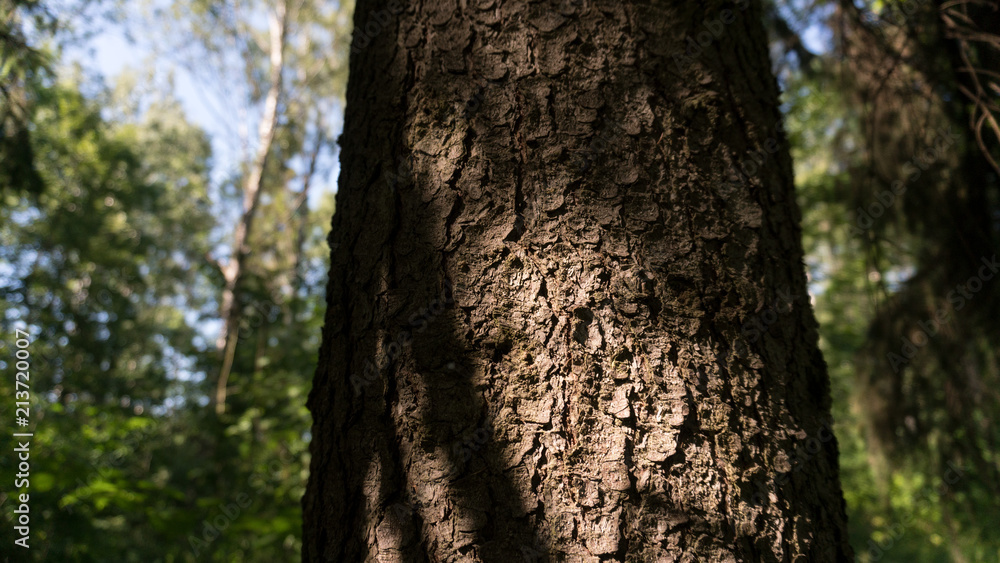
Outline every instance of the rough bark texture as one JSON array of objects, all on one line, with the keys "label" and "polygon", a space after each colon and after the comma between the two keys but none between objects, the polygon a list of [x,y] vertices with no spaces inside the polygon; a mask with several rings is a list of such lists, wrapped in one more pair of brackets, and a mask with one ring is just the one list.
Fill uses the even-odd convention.
[{"label": "rough bark texture", "polygon": [[[304,561],[850,561],[835,442],[829,432],[828,382],[806,289],[791,168],[758,6],[731,3],[545,2],[474,0],[402,3],[359,0],[342,153],[342,174],[333,226],[329,302],[320,361],[309,403],[315,418],[310,481],[304,500]],[[708,43],[701,53],[683,59],[688,37]]]}]

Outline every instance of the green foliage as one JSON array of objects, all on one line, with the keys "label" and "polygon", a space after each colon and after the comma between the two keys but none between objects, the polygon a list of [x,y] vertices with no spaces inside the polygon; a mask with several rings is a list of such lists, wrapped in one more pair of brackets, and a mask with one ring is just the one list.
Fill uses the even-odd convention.
[{"label": "green foliage", "polygon": [[35,167],[29,127],[32,109],[34,91],[47,69],[48,62],[45,53],[29,44],[23,30],[25,17],[35,16],[35,25],[44,25],[45,21],[40,15],[37,3],[21,0],[0,0],[0,163],[0,195],[10,191],[38,194],[42,189],[42,181]]},{"label": "green foliage", "polygon": [[[33,135],[36,163],[46,188],[36,199],[8,195],[0,212],[2,258],[7,267],[1,287],[4,334],[26,325],[32,335],[33,377],[31,381],[38,426],[34,450],[52,452],[51,464],[36,464],[42,482],[32,481],[32,503],[40,511],[34,525],[41,553],[61,560],[99,560],[102,553],[128,553],[144,529],[141,507],[177,493],[169,486],[153,487],[139,460],[151,456],[158,439],[163,441],[164,419],[151,415],[165,406],[177,383],[169,377],[169,361],[190,352],[194,329],[186,325],[178,307],[170,302],[178,286],[191,276],[182,274],[197,247],[164,245],[191,225],[209,224],[208,215],[180,202],[179,185],[190,196],[203,189],[204,153],[181,154],[176,172],[151,168],[142,158],[144,152],[173,153],[174,146],[146,133],[163,124],[151,114],[145,123],[110,124],[101,119],[99,106],[80,95],[74,84],[62,82],[40,90]],[[201,135],[185,123],[170,127],[180,135]],[[153,552],[138,552],[131,560],[146,560]]]},{"label": "green foliage", "polygon": [[[42,190],[30,195],[9,189],[0,194],[0,324],[4,343],[16,327],[32,333],[32,409],[35,431],[30,493],[32,512],[31,558],[40,561],[266,561],[298,559],[301,534],[300,500],[307,476],[309,415],[305,406],[318,349],[324,299],[325,229],[332,211],[332,197],[326,193],[311,210],[301,189],[304,171],[294,166],[331,147],[316,104],[287,105],[298,113],[286,113],[264,177],[271,193],[262,206],[240,305],[243,311],[227,413],[219,417],[205,407],[219,359],[212,343],[222,279],[209,257],[229,242],[226,203],[210,180],[214,164],[207,135],[187,120],[179,102],[168,91],[157,93],[134,74],[124,74],[111,90],[82,78],[81,71],[65,68],[33,86],[29,146]],[[309,169],[314,184],[326,168],[320,155]],[[7,502],[0,518],[6,536],[14,521]],[[1,456],[0,474],[14,474],[13,458]],[[9,368],[10,347],[0,348],[0,370]],[[0,417],[14,418],[10,401],[0,405]]]},{"label": "green foliage", "polygon": [[[888,380],[862,376],[867,372],[878,373],[863,350],[881,336],[871,328],[878,314],[886,315],[887,304],[907,286],[907,276],[920,265],[919,246],[945,242],[923,240],[895,218],[902,214],[900,203],[869,230],[858,222],[857,203],[868,204],[876,195],[858,190],[866,180],[862,148],[875,142],[874,152],[883,151],[881,166],[894,166],[881,145],[887,138],[871,139],[865,113],[853,104],[853,82],[841,76],[842,67],[824,56],[809,73],[798,71],[787,74],[784,97],[795,165],[811,288],[821,335],[820,343],[830,371],[843,486],[848,509],[850,538],[860,561],[992,561],[1000,554],[1000,543],[990,531],[1000,525],[986,470],[969,462],[948,465],[949,456],[940,439],[922,461],[893,462],[874,445],[868,419],[895,408],[872,399],[888,395],[921,402],[926,416],[935,408],[919,388],[893,389]],[[939,386],[949,377],[941,369],[933,375]],[[939,419],[928,427],[937,430],[949,427]],[[898,346],[899,332],[887,334]],[[905,135],[905,128],[891,134]],[[910,192],[920,188],[912,182]],[[884,242],[873,246],[874,238]]]}]

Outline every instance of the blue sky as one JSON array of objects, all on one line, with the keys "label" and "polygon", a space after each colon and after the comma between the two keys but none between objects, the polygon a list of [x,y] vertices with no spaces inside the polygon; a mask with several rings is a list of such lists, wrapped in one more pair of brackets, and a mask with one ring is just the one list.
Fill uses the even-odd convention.
[{"label": "blue sky", "polygon": [[[88,42],[81,46],[68,49],[65,54],[69,60],[78,62],[86,69],[100,73],[109,87],[123,71],[155,72],[157,83],[165,83],[168,75],[172,76],[175,96],[181,103],[189,120],[203,129],[211,138],[213,154],[212,182],[217,185],[234,171],[245,158],[246,147],[240,147],[238,128],[245,128],[251,139],[256,132],[257,120],[252,111],[241,117],[239,109],[231,106],[212,93],[210,88],[199,86],[199,81],[187,70],[175,62],[155,57],[152,46],[147,41],[131,42],[126,38],[122,24],[107,24]],[[335,159],[329,163],[329,173],[315,178],[308,202],[313,209],[322,195],[336,190],[336,180],[339,174],[339,162]],[[340,113],[330,121],[338,124],[342,123],[342,107],[335,108]]]},{"label": "blue sky", "polygon": [[[213,158],[212,181],[217,186],[236,171],[250,148],[241,146],[238,128],[243,127],[251,139],[256,135],[257,117],[252,110],[248,113],[227,105],[209,87],[202,87],[193,75],[177,63],[154,55],[155,46],[149,43],[153,34],[136,42],[127,40],[123,24],[106,23],[99,28],[100,32],[83,44],[67,47],[64,53],[67,62],[78,62],[86,71],[99,73],[108,87],[112,86],[119,75],[126,71],[135,71],[141,76],[153,71],[155,84],[167,84],[166,77],[172,75],[173,93],[182,105],[188,120],[202,128],[209,136],[212,142]],[[307,205],[314,209],[321,195],[335,191],[340,162],[334,159],[328,163],[329,173],[314,177]],[[221,321],[201,321],[200,331],[205,342],[212,343],[221,326]],[[175,376],[182,380],[200,377],[181,365]],[[196,311],[187,311],[187,321],[193,324],[198,321]],[[330,121],[338,125],[342,123],[342,115],[337,115]],[[293,168],[304,169],[304,163],[292,163]],[[238,209],[226,211],[235,219]],[[0,275],[10,275],[1,266]],[[339,103],[336,110],[342,112]]]}]

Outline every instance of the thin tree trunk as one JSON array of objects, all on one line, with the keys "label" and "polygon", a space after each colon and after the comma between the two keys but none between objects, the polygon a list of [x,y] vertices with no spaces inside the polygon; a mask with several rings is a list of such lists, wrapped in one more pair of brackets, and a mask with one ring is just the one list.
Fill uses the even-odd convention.
[{"label": "thin tree trunk", "polygon": [[[828,379],[807,294],[790,162],[758,4],[710,2],[656,7],[635,2],[430,1],[418,4],[359,0],[341,156],[342,170],[331,239],[332,259],[323,343],[309,407],[314,416],[310,481],[304,499],[303,561],[819,561],[850,561],[834,439],[830,432]],[[687,57],[688,40],[704,43]]]},{"label": "thin tree trunk", "polygon": [[[310,154],[309,162],[301,190],[293,206],[287,222],[290,226],[293,222],[297,224],[294,245],[294,258],[292,272],[291,290],[293,295],[297,294],[302,285],[302,279],[303,257],[309,218],[307,202],[309,193],[317,168],[319,154],[326,141],[324,133],[322,115],[316,117],[316,137],[313,149]],[[296,216],[301,213],[296,222]]]},{"label": "thin tree trunk", "polygon": [[258,129],[256,154],[249,170],[243,192],[243,211],[235,230],[231,257],[222,270],[226,281],[222,294],[220,315],[224,323],[216,344],[222,359],[222,363],[213,400],[217,415],[225,412],[228,379],[232,368],[238,336],[238,327],[240,320],[239,293],[245,269],[245,262],[250,250],[247,245],[263,190],[263,175],[274,138],[277,121],[278,105],[281,97],[284,62],[285,34],[287,26],[287,4],[283,1],[278,3],[270,17],[269,87]]}]

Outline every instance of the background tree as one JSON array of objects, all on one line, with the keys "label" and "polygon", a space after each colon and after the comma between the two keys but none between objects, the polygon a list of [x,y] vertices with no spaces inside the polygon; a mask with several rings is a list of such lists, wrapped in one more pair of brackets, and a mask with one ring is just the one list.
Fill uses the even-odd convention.
[{"label": "background tree", "polygon": [[[194,279],[187,265],[204,250],[199,240],[185,234],[211,224],[204,197],[207,142],[202,133],[177,117],[177,106],[169,98],[153,104],[138,122],[109,124],[101,118],[97,104],[84,98],[70,82],[40,91],[32,138],[45,191],[35,200],[11,197],[2,210],[3,261],[8,268],[3,286],[5,331],[14,318],[27,325],[34,336],[32,391],[45,405],[35,405],[39,424],[36,447],[53,452],[51,462],[38,465],[30,490],[39,509],[34,529],[40,558],[76,560],[135,549],[140,524],[146,534],[157,528],[138,507],[155,506],[186,487],[165,474],[151,475],[149,463],[157,448],[170,445],[168,421],[148,415],[168,408],[177,396],[170,365],[192,352],[194,329],[185,323],[176,299]],[[158,522],[175,525],[174,515],[165,511],[155,516]],[[102,538],[83,543],[65,529]],[[135,461],[122,466],[119,459],[126,454]],[[4,416],[13,417],[10,404],[2,406]],[[152,558],[156,548],[135,552]],[[5,469],[13,469],[13,460],[3,458]],[[77,447],[81,438],[89,447]],[[147,161],[141,154],[157,155]]]},{"label": "background tree", "polygon": [[[298,557],[308,418],[304,403],[319,341],[326,233],[333,202],[317,192],[326,182],[338,88],[335,56],[323,61],[306,57],[337,33],[338,7],[313,11],[302,4],[286,36],[289,44],[282,85],[293,99],[278,105],[278,123],[261,181],[268,189],[258,205],[258,229],[250,235],[237,331],[239,343],[227,412],[220,418],[209,405],[220,368],[211,321],[219,319],[219,297],[226,281],[206,255],[226,256],[244,169],[223,169],[234,161],[214,154],[207,134],[189,122],[173,93],[177,86],[160,64],[120,77],[112,87],[84,71],[72,71],[60,42],[50,43],[37,26],[26,26],[26,42],[52,64],[51,73],[31,82],[30,147],[45,191],[30,197],[3,184],[0,269],[3,333],[27,327],[36,337],[31,347],[36,358],[32,411],[38,416],[35,449],[57,452],[50,463],[37,463],[31,484],[33,508],[39,510],[29,555],[37,560],[214,561],[290,560]],[[261,90],[257,65],[268,56],[248,56],[247,90]],[[39,6],[59,28],[76,12]],[[11,502],[5,503],[3,530],[12,530]],[[7,475],[12,461],[4,455],[0,468]],[[0,412],[13,418],[9,402]],[[251,108],[261,97],[247,96]]]},{"label": "background tree", "polygon": [[863,561],[973,561],[994,559],[1000,548],[990,531],[1000,523],[992,502],[999,466],[992,419],[996,410],[996,355],[989,343],[996,340],[997,290],[978,273],[994,276],[988,266],[997,247],[997,137],[993,128],[998,61],[995,19],[1000,8],[995,2],[915,2],[833,3],[782,9],[796,38],[819,26],[831,30],[828,47],[788,74],[787,96],[798,153],[800,197],[805,197],[807,253],[814,255],[811,266],[825,352],[837,385],[839,436],[846,438],[842,456],[853,542]]},{"label": "background tree", "polygon": [[45,53],[29,43],[24,32],[25,20],[32,20],[34,25],[43,29],[51,28],[51,21],[36,2],[20,0],[3,0],[0,4],[0,159],[4,164],[0,169],[0,185],[5,189],[38,194],[42,187],[41,177],[35,167],[30,136],[31,115],[33,104],[33,93],[41,79],[41,75],[48,69]]},{"label": "background tree", "polygon": [[[223,280],[219,306],[221,328],[216,343],[220,360],[212,400],[217,414],[225,412],[230,378],[237,361],[238,329],[251,301],[243,292],[256,284],[247,277],[295,271],[294,257],[301,256],[300,214],[319,164],[332,153],[331,113],[342,89],[344,65],[339,61],[345,17],[338,5],[301,0],[275,2],[225,1],[172,2],[169,12],[153,5],[154,22],[166,16],[167,25],[146,23],[161,34],[163,42],[156,48],[200,78],[220,121],[236,133],[227,143],[240,158],[231,180],[238,193],[236,206],[220,205],[220,210],[231,220],[229,240],[219,246],[220,258],[212,258]],[[254,230],[260,222],[288,229],[293,246],[284,255],[293,258],[293,266],[271,262],[260,272],[261,261],[252,256],[252,248],[280,249],[281,243],[253,246]],[[285,288],[270,288],[288,296],[294,285],[286,275]],[[274,207],[273,216],[264,218],[266,206]]]},{"label": "background tree", "polygon": [[533,560],[790,560],[841,561],[849,558],[834,439],[828,432],[828,385],[806,292],[791,172],[758,4],[715,2],[676,8],[642,3],[533,3],[516,1],[459,6],[448,1],[411,5],[359,2],[348,98],[324,340],[310,404],[315,418],[303,554],[305,561]]}]

